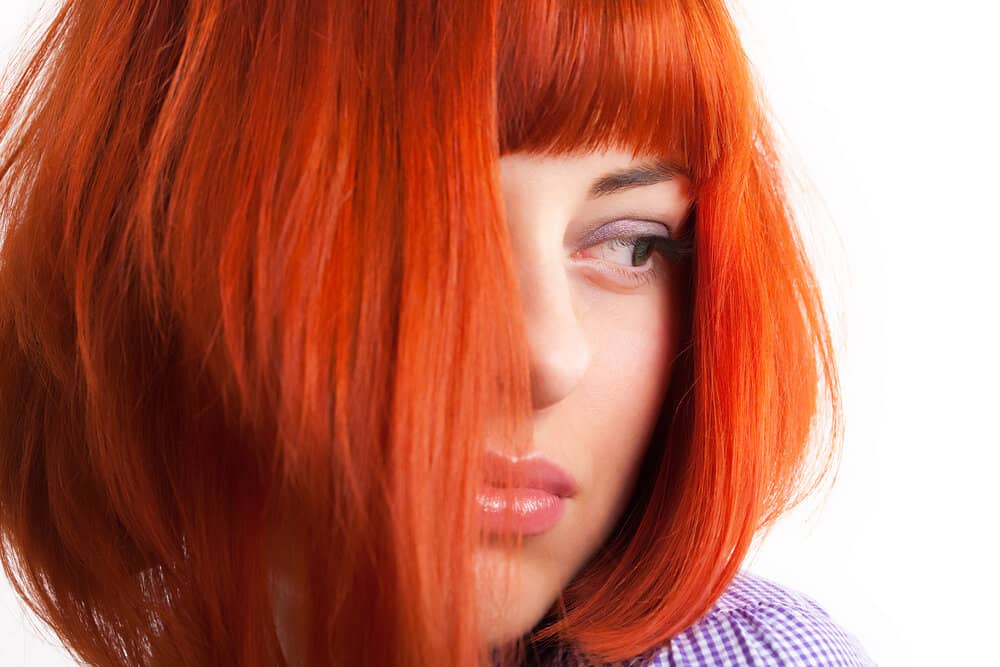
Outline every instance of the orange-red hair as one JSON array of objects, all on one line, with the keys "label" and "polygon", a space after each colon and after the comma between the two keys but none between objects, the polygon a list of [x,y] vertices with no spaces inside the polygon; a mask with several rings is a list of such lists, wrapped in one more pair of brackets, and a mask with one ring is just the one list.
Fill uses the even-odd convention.
[{"label": "orange-red hair", "polygon": [[838,450],[841,416],[833,349],[817,283],[795,228],[765,111],[724,0],[507,0],[367,3],[323,0],[66,2],[11,78],[0,109],[0,208],[4,235],[0,265],[0,528],[4,568],[23,598],[83,662],[101,665],[283,665],[267,592],[270,527],[278,517],[294,517],[306,577],[309,664],[470,665],[484,660],[475,611],[473,556],[479,537],[474,506],[482,443],[497,428],[509,444],[531,440],[530,369],[512,252],[500,206],[498,158],[509,151],[567,152],[618,146],[681,160],[693,178],[695,242],[687,339],[634,498],[613,535],[564,591],[559,609],[528,638],[571,642],[605,661],[629,657],[670,637],[698,619],[735,575],[756,534],[814,490]]}]

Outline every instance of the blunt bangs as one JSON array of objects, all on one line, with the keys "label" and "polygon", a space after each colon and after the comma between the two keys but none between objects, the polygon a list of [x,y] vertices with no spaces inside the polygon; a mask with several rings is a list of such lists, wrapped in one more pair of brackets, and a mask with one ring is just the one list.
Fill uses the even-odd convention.
[{"label": "blunt bangs", "polygon": [[747,152],[752,148],[745,98],[751,91],[739,88],[740,80],[732,77],[731,38],[720,39],[719,31],[730,27],[700,7],[686,2],[567,2],[563,0],[518,0],[501,3],[498,19],[497,76],[500,154],[522,152],[559,154],[624,147],[637,154],[650,154],[667,158],[684,167],[695,182],[710,176],[725,153]]}]

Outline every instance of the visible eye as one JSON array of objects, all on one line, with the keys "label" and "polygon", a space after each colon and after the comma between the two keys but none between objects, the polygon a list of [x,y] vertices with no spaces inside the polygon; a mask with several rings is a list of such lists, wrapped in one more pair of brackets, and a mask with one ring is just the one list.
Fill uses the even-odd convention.
[{"label": "visible eye", "polygon": [[[637,288],[650,283],[664,276],[667,262],[689,256],[693,250],[690,233],[678,238],[671,238],[668,234],[662,235],[629,235],[606,239],[589,247],[577,254],[580,258],[597,260],[613,274],[623,280],[631,287]],[[664,225],[653,223],[657,226],[667,229]],[[650,223],[644,223],[647,228]]]},{"label": "visible eye", "polygon": [[662,238],[655,236],[618,237],[595,246],[598,251],[599,258],[608,261],[613,272],[623,278],[632,286],[636,287],[647,284],[662,276],[662,268],[661,264],[654,255]]}]

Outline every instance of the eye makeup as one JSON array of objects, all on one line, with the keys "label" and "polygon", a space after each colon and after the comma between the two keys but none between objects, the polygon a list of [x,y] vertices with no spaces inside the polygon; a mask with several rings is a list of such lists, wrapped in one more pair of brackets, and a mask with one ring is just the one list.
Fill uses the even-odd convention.
[{"label": "eye makeup", "polygon": [[580,241],[581,248],[588,248],[611,239],[620,238],[627,238],[647,236],[657,236],[670,239],[670,228],[663,223],[646,220],[626,219],[619,219],[603,225],[589,233]]},{"label": "eye makeup", "polygon": [[[693,252],[691,227],[687,225],[682,235],[676,238],[671,237],[671,229],[662,223],[646,220],[625,219],[606,224],[584,237],[581,243],[582,249],[573,254],[574,258],[582,260],[586,263],[600,265],[603,271],[627,283],[629,287],[637,288],[654,281],[664,275],[664,262],[678,260],[689,256]],[[583,256],[583,252],[602,245],[614,248],[647,248],[648,259],[638,266],[629,266],[600,258]]]}]

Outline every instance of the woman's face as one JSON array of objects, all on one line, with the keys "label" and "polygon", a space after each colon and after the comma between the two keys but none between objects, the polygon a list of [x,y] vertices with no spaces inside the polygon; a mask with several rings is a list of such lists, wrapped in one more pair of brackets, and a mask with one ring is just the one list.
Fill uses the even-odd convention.
[{"label": "woman's face", "polygon": [[677,237],[691,205],[688,178],[656,169],[654,160],[632,159],[630,153],[614,151],[555,157],[514,153],[501,157],[500,172],[504,206],[516,260],[530,343],[534,413],[534,440],[531,454],[557,464],[576,481],[576,493],[562,500],[563,512],[550,528],[525,536],[509,589],[504,590],[503,575],[514,556],[497,542],[483,544],[477,558],[481,625],[490,644],[504,643],[528,631],[540,620],[566,585],[600,546],[625,508],[663,401],[679,339],[679,314],[686,298],[679,266],[657,253],[649,237]]}]

